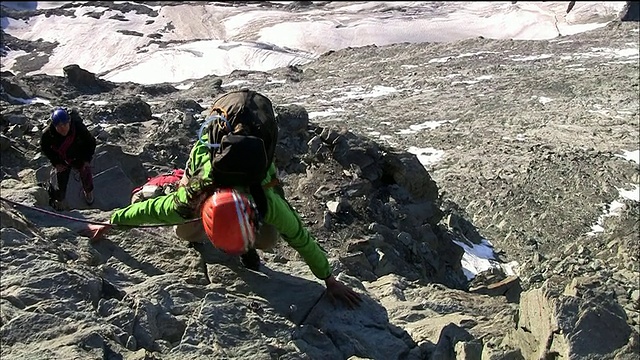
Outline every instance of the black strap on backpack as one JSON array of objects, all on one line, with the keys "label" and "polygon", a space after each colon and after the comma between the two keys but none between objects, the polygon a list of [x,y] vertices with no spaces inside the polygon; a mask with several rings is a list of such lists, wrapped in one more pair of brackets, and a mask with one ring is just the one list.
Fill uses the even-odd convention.
[{"label": "black strap on backpack", "polygon": [[260,223],[266,215],[268,209],[268,205],[265,191],[261,185],[257,184],[258,185],[251,185],[249,188],[251,196],[252,196],[258,212]]}]

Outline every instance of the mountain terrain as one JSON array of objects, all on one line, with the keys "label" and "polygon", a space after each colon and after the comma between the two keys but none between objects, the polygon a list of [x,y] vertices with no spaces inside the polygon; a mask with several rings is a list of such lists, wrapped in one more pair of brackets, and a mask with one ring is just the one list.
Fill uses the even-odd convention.
[{"label": "mountain terrain", "polygon": [[[1,71],[2,200],[0,308],[1,358],[6,359],[240,359],[637,359],[640,353],[639,137],[639,34],[638,21],[614,21],[599,29],[543,41],[476,38],[453,42],[369,46],[330,51],[310,63],[264,71],[237,70],[227,75],[212,74],[185,84],[109,82],[70,61],[62,76],[27,74],[45,63],[47,57],[25,57],[16,64],[21,71]],[[280,129],[276,160],[286,196],[329,256],[336,275],[363,295],[364,303],[352,311],[325,299],[324,288],[293,249],[283,241],[271,252],[261,252],[263,265],[258,273],[241,267],[239,259],[222,254],[209,244],[183,244],[167,226],[116,229],[101,241],[90,242],[83,232],[87,222],[107,222],[112,209],[128,205],[131,190],[151,176],[184,165],[213,98],[241,86],[257,90],[273,99]],[[77,179],[71,181],[69,192],[70,211],[54,212],[42,183],[49,178],[48,161],[39,153],[38,140],[54,105],[77,109],[99,143],[93,163],[96,201],[91,208],[81,202]],[[495,267],[469,275],[465,250],[491,243]],[[41,53],[49,52],[56,44],[21,41],[3,33],[3,47]]]}]

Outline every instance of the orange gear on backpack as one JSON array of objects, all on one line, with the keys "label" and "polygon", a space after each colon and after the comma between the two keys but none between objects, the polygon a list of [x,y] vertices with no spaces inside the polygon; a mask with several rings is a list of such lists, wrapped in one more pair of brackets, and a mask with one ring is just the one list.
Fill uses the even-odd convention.
[{"label": "orange gear on backpack", "polygon": [[206,200],[201,210],[201,215],[203,226],[208,237],[214,246],[232,255],[239,255],[245,253],[254,245],[255,241],[256,226],[255,219],[256,212],[253,204],[246,196],[231,188],[221,188]]}]

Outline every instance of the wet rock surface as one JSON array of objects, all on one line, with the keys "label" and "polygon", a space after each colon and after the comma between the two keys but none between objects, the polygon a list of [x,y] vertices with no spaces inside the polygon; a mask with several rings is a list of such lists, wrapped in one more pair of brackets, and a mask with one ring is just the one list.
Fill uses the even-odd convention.
[{"label": "wet rock surface", "polygon": [[[623,158],[624,152],[639,149],[638,23],[614,22],[601,29],[547,41],[518,41],[475,39],[445,44],[404,44],[382,47],[371,46],[331,52],[306,65],[263,72],[241,71],[195,80],[187,90],[174,84],[111,83],[71,63],[65,76],[2,74],[2,198],[48,210],[46,191],[36,183],[47,162],[39,153],[37,142],[53,106],[75,107],[99,142],[94,167],[97,187],[95,205],[62,213],[85,220],[106,221],[112,208],[128,203],[127,190],[161,171],[183,166],[213,97],[238,86],[254,88],[272,98],[281,124],[277,161],[287,197],[328,254],[337,275],[364,295],[364,305],[354,311],[332,306],[323,295],[324,284],[316,280],[294,250],[282,243],[273,252],[262,253],[263,267],[259,273],[241,268],[238,260],[219,253],[208,244],[189,246],[175,238],[170,227],[141,228],[115,232],[96,244],[80,234],[84,224],[2,201],[0,317],[3,358],[124,358],[139,359],[231,358],[512,359],[549,358],[604,359],[637,359],[639,343],[639,202],[621,197],[621,191],[638,189],[638,163]],[[464,248],[490,240],[500,263],[517,262],[516,274],[488,270],[469,281],[462,266]],[[25,71],[37,67],[42,58],[24,62]],[[45,51],[52,44],[28,43]]]}]

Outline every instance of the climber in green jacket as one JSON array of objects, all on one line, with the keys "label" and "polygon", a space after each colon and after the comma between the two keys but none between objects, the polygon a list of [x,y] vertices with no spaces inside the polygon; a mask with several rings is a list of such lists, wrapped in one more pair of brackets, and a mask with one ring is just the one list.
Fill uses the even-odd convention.
[{"label": "climber in green jacket", "polygon": [[[198,242],[208,238],[215,246],[235,255],[241,255],[242,263],[248,268],[255,270],[259,268],[260,259],[255,249],[269,249],[274,245],[279,235],[300,254],[316,277],[325,281],[327,292],[331,299],[341,300],[349,307],[356,307],[361,300],[358,294],[333,276],[325,253],[302,223],[299,216],[285,199],[278,186],[272,186],[277,182],[275,165],[272,163],[265,178],[262,183],[266,200],[266,208],[258,231],[253,232],[253,226],[243,226],[255,222],[256,214],[255,207],[251,206],[254,202],[248,189],[238,187],[221,191],[209,178],[211,166],[209,149],[199,140],[192,148],[184,176],[178,189],[172,193],[138,202],[117,210],[111,216],[110,223],[117,226],[133,226],[145,224],[178,224],[190,219],[202,218],[202,220],[174,226],[177,236],[187,241]],[[100,239],[111,226],[90,224],[89,227],[90,237],[95,240]],[[238,208],[246,211],[237,212]]]}]

